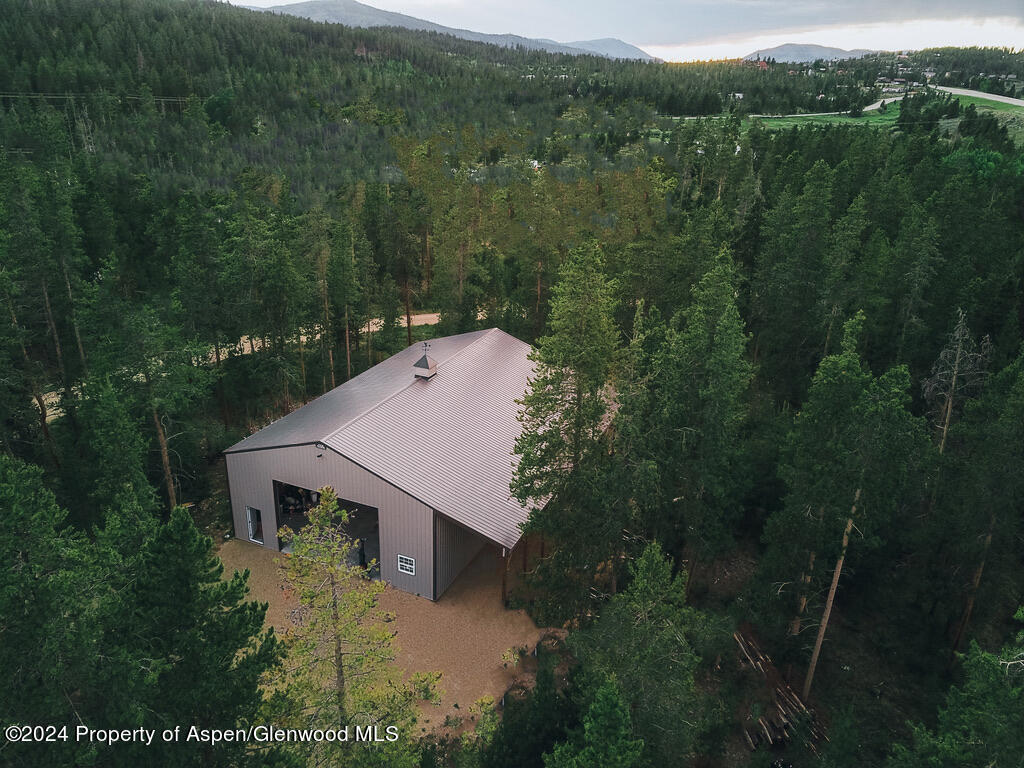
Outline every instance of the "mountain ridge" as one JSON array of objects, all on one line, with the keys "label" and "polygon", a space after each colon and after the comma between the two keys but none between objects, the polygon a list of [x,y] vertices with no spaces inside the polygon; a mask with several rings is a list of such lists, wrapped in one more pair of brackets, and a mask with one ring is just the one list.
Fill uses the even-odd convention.
[{"label": "mountain ridge", "polygon": [[448,34],[461,39],[507,47],[517,47],[571,55],[598,55],[606,58],[651,61],[658,60],[639,48],[616,38],[606,38],[565,43],[546,39],[529,38],[511,34],[491,34],[450,27],[404,14],[380,9],[354,0],[307,0],[298,3],[261,8],[243,6],[250,10],[297,16],[315,21],[337,23],[353,27],[370,27],[389,26]]},{"label": "mountain ridge", "polygon": [[857,49],[847,50],[839,48],[812,44],[801,44],[787,43],[770,48],[760,49],[744,56],[744,60],[771,59],[782,62],[807,63],[819,60],[830,60],[859,58],[877,52],[873,50],[863,49]]}]

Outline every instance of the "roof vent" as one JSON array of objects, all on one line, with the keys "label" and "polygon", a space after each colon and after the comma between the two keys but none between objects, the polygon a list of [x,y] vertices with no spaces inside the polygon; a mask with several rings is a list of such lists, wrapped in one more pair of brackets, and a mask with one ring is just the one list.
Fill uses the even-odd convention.
[{"label": "roof vent", "polygon": [[420,378],[427,379],[432,378],[436,373],[436,361],[427,355],[430,345],[428,342],[423,342],[423,354],[414,364],[414,375]]}]

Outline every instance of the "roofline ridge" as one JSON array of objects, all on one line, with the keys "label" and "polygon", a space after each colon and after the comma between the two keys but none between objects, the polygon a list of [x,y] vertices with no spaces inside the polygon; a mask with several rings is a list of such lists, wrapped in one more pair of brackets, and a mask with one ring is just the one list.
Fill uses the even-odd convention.
[{"label": "roofline ridge", "polygon": [[415,376],[403,386],[396,390],[386,397],[363,411],[354,416],[336,429],[321,438],[321,442],[326,442],[339,433],[357,421],[361,419],[402,393],[415,383],[416,379]]},{"label": "roofline ridge", "polygon": [[[404,392],[418,380],[414,376],[405,385],[347,421],[336,429],[321,438],[321,442],[326,442],[356,422],[360,420]],[[447,363],[457,357],[494,331],[499,329],[495,327],[485,331],[477,338],[440,362],[437,363],[437,367]],[[405,349],[416,346],[416,342]]]},{"label": "roofline ridge", "polygon": [[[268,427],[280,421],[289,417],[307,407],[312,405],[318,401],[329,397],[342,387],[365,376],[373,370],[376,366],[390,359],[390,357],[373,366],[357,374],[344,382],[340,385],[324,392],[290,412],[285,414],[259,430],[245,437],[221,453],[236,452],[244,452],[232,450],[238,446],[259,434]],[[334,430],[325,437],[321,437],[298,445],[311,444],[316,442],[325,440],[340,430]],[[261,450],[270,448],[285,447],[289,446],[268,445],[261,448],[244,450]],[[355,419],[351,419],[342,426],[347,426]],[[411,345],[400,351],[404,351],[414,345]],[[362,414],[354,418],[359,418]]]}]

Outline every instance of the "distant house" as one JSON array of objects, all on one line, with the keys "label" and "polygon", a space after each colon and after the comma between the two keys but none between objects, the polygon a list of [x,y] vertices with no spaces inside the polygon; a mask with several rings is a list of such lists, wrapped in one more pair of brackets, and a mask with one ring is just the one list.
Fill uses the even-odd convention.
[{"label": "distant house", "polygon": [[767,61],[760,60],[762,61],[757,62],[760,71],[766,71],[769,69],[769,65]]},{"label": "distant house", "polygon": [[528,511],[509,492],[514,463],[513,448],[521,430],[517,400],[523,397],[533,370],[529,345],[495,328],[431,340],[428,351],[414,344],[226,450],[226,462],[235,535],[274,550],[280,549],[279,527],[301,528],[306,510],[318,501],[317,489],[330,485],[350,514],[350,535],[361,540],[360,562],[378,560],[380,577],[402,590],[436,601],[482,548],[492,545],[508,558],[519,539]]}]

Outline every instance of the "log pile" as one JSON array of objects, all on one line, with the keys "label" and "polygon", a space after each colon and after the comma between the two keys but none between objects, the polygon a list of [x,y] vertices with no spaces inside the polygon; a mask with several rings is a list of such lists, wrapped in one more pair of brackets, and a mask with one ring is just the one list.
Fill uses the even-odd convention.
[{"label": "log pile", "polygon": [[753,726],[743,728],[745,739],[752,752],[762,745],[773,746],[782,744],[800,735],[805,738],[811,750],[817,755],[816,745],[828,737],[820,723],[778,672],[769,656],[762,651],[749,628],[744,628],[732,634],[742,654],[741,665],[745,659],[746,663],[764,677],[769,688],[771,702],[766,713],[760,716]]}]

